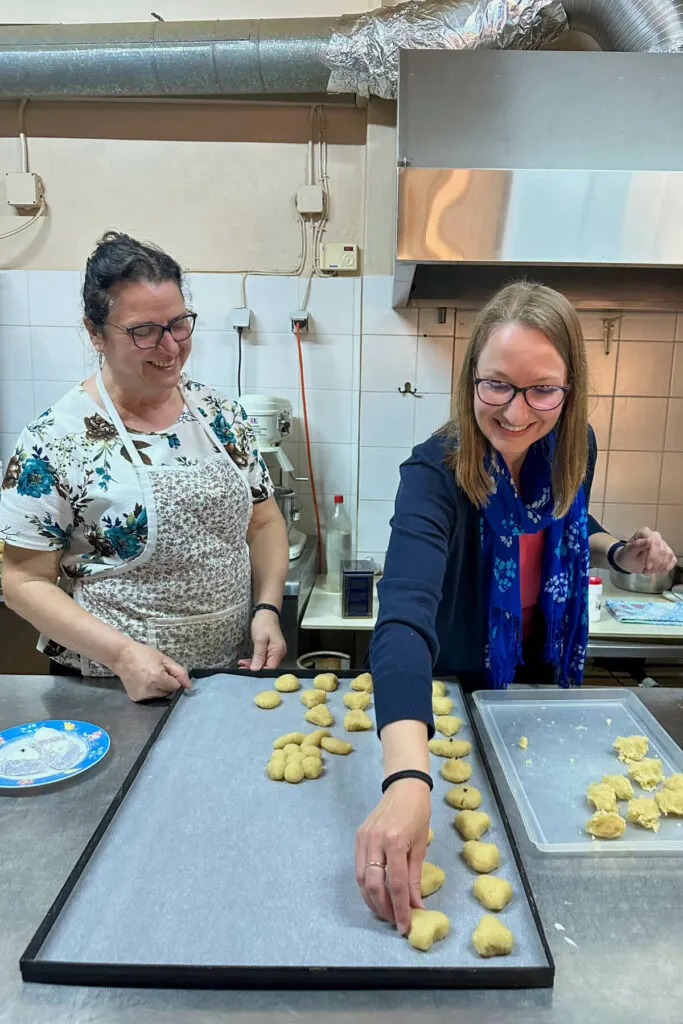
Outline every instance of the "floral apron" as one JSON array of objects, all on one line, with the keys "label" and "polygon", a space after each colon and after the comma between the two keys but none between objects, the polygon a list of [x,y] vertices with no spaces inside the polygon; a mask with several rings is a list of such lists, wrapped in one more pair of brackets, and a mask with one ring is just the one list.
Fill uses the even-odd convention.
[{"label": "floral apron", "polygon": [[[148,540],[140,555],[121,565],[78,581],[71,594],[81,607],[133,639],[156,648],[189,670],[234,668],[239,658],[248,653],[251,610],[251,568],[246,536],[253,508],[250,488],[214,432],[195,407],[189,394],[182,397],[217,451],[197,466],[146,466],[105,389],[100,372],[96,382],[103,403],[136,470],[148,519]],[[82,655],[75,655],[84,676],[112,675],[108,669]],[[73,663],[68,651],[63,661]]]}]

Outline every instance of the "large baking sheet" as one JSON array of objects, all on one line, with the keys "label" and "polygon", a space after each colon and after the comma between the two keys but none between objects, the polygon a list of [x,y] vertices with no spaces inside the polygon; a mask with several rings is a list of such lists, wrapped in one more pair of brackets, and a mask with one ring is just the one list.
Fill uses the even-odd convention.
[{"label": "large baking sheet", "polygon": [[[348,735],[356,749],[348,758],[325,754],[324,777],[294,785],[269,781],[264,771],[274,737],[294,729],[308,730],[298,693],[285,695],[282,706],[270,712],[256,708],[252,699],[269,681],[234,675],[217,675],[197,681],[191,694],[182,696],[62,907],[57,909],[22,961],[24,976],[34,980],[127,984],[359,985],[384,987],[390,985],[530,986],[552,984],[553,966],[485,772],[476,752],[472,755],[473,781],[494,824],[486,838],[498,843],[503,858],[499,874],[511,881],[516,895],[500,916],[516,935],[515,951],[508,957],[482,960],[471,947],[470,936],[483,911],[470,892],[475,876],[459,857],[461,842],[451,823],[455,812],[441,799],[448,785],[437,773],[442,760],[434,757],[433,843],[427,856],[446,871],[446,884],[426,905],[445,911],[452,921],[451,934],[426,954],[416,951],[387,924],[373,918],[362,901],[354,880],[353,848],[356,829],[378,800],[382,775],[381,748],[374,731]],[[344,683],[327,701],[337,720],[335,734],[342,735]],[[457,714],[469,721],[458,686],[449,686]],[[458,736],[473,739],[468,723]]]},{"label": "large baking sheet", "polygon": [[[567,690],[531,688],[508,691],[478,691],[472,696],[532,843],[544,853],[565,855],[644,854],[648,856],[663,853],[683,854],[683,820],[677,817],[662,817],[658,834],[629,823],[623,836],[616,841],[596,840],[585,832],[585,824],[595,809],[585,799],[586,788],[605,774],[626,774],[628,766],[619,761],[612,745],[615,737],[642,734],[649,738],[649,757],[661,758],[664,773],[683,772],[683,752],[632,691],[610,688]],[[517,742],[522,735],[528,738],[528,748],[522,751]],[[633,783],[635,796],[653,796]],[[625,816],[626,803],[618,802],[619,811]]]}]

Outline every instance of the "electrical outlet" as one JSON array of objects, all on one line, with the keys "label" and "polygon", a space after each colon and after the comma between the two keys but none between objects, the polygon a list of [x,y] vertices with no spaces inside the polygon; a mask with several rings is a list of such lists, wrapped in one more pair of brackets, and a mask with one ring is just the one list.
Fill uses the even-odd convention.
[{"label": "electrical outlet", "polygon": [[42,180],[38,174],[31,172],[7,172],[5,176],[6,186],[6,198],[8,205],[15,207],[31,208],[39,206],[42,200],[44,189]]},{"label": "electrical outlet", "polygon": [[234,330],[240,329],[243,330],[249,330],[251,325],[251,309],[248,307],[236,307],[231,310],[229,315],[228,320]]},{"label": "electrical outlet", "polygon": [[353,243],[338,243],[331,242],[320,244],[320,265],[323,270],[343,272],[355,272],[358,268],[358,246]]},{"label": "electrical outlet", "polygon": [[310,314],[305,310],[296,310],[290,314],[291,326],[292,331],[295,332],[298,325],[302,333],[309,331],[310,321]]}]

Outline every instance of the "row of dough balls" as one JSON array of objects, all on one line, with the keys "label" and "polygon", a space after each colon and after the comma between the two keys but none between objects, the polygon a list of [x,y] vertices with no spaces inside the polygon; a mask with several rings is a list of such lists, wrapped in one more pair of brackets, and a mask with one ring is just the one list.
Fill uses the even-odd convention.
[{"label": "row of dough balls", "polygon": [[323,771],[322,750],[335,755],[347,755],[352,752],[353,746],[345,741],[331,736],[329,729],[318,729],[311,733],[291,732],[279,737],[275,740],[266,771],[272,781],[285,781],[296,784],[305,779],[318,779]]},{"label": "row of dough balls", "polygon": [[[300,695],[300,701],[308,708],[304,716],[306,721],[321,728],[328,728],[335,724],[334,716],[326,704],[327,694],[335,691],[339,685],[339,678],[334,673],[322,673],[313,678],[313,689],[305,689]],[[372,728],[372,719],[364,712],[370,701],[370,695],[373,691],[372,677],[370,673],[363,673],[351,681],[351,692],[344,695],[343,703],[349,709],[344,718],[344,729],[349,732],[366,731]],[[276,678],[274,690],[261,691],[254,699],[254,704],[263,709],[274,709],[282,703],[281,693],[295,692],[300,689],[300,683],[296,676],[288,674]]]}]

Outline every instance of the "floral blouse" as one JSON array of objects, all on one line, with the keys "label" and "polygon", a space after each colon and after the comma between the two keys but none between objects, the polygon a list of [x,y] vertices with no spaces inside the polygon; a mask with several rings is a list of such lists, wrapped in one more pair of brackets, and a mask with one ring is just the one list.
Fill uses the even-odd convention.
[{"label": "floral blouse", "polygon": [[[78,384],[24,430],[9,461],[0,493],[0,540],[29,550],[62,550],[61,564],[64,575],[73,580],[115,567],[139,555],[147,541],[147,516],[137,475],[115,427],[103,409]],[[201,416],[205,417],[250,488],[254,505],[273,495],[273,486],[245,413],[239,403],[223,397],[207,386],[182,378],[181,386],[190,393]],[[175,425],[165,431],[149,434],[130,431],[143,463],[152,466],[197,466],[216,452],[200,423],[186,405]]]}]

